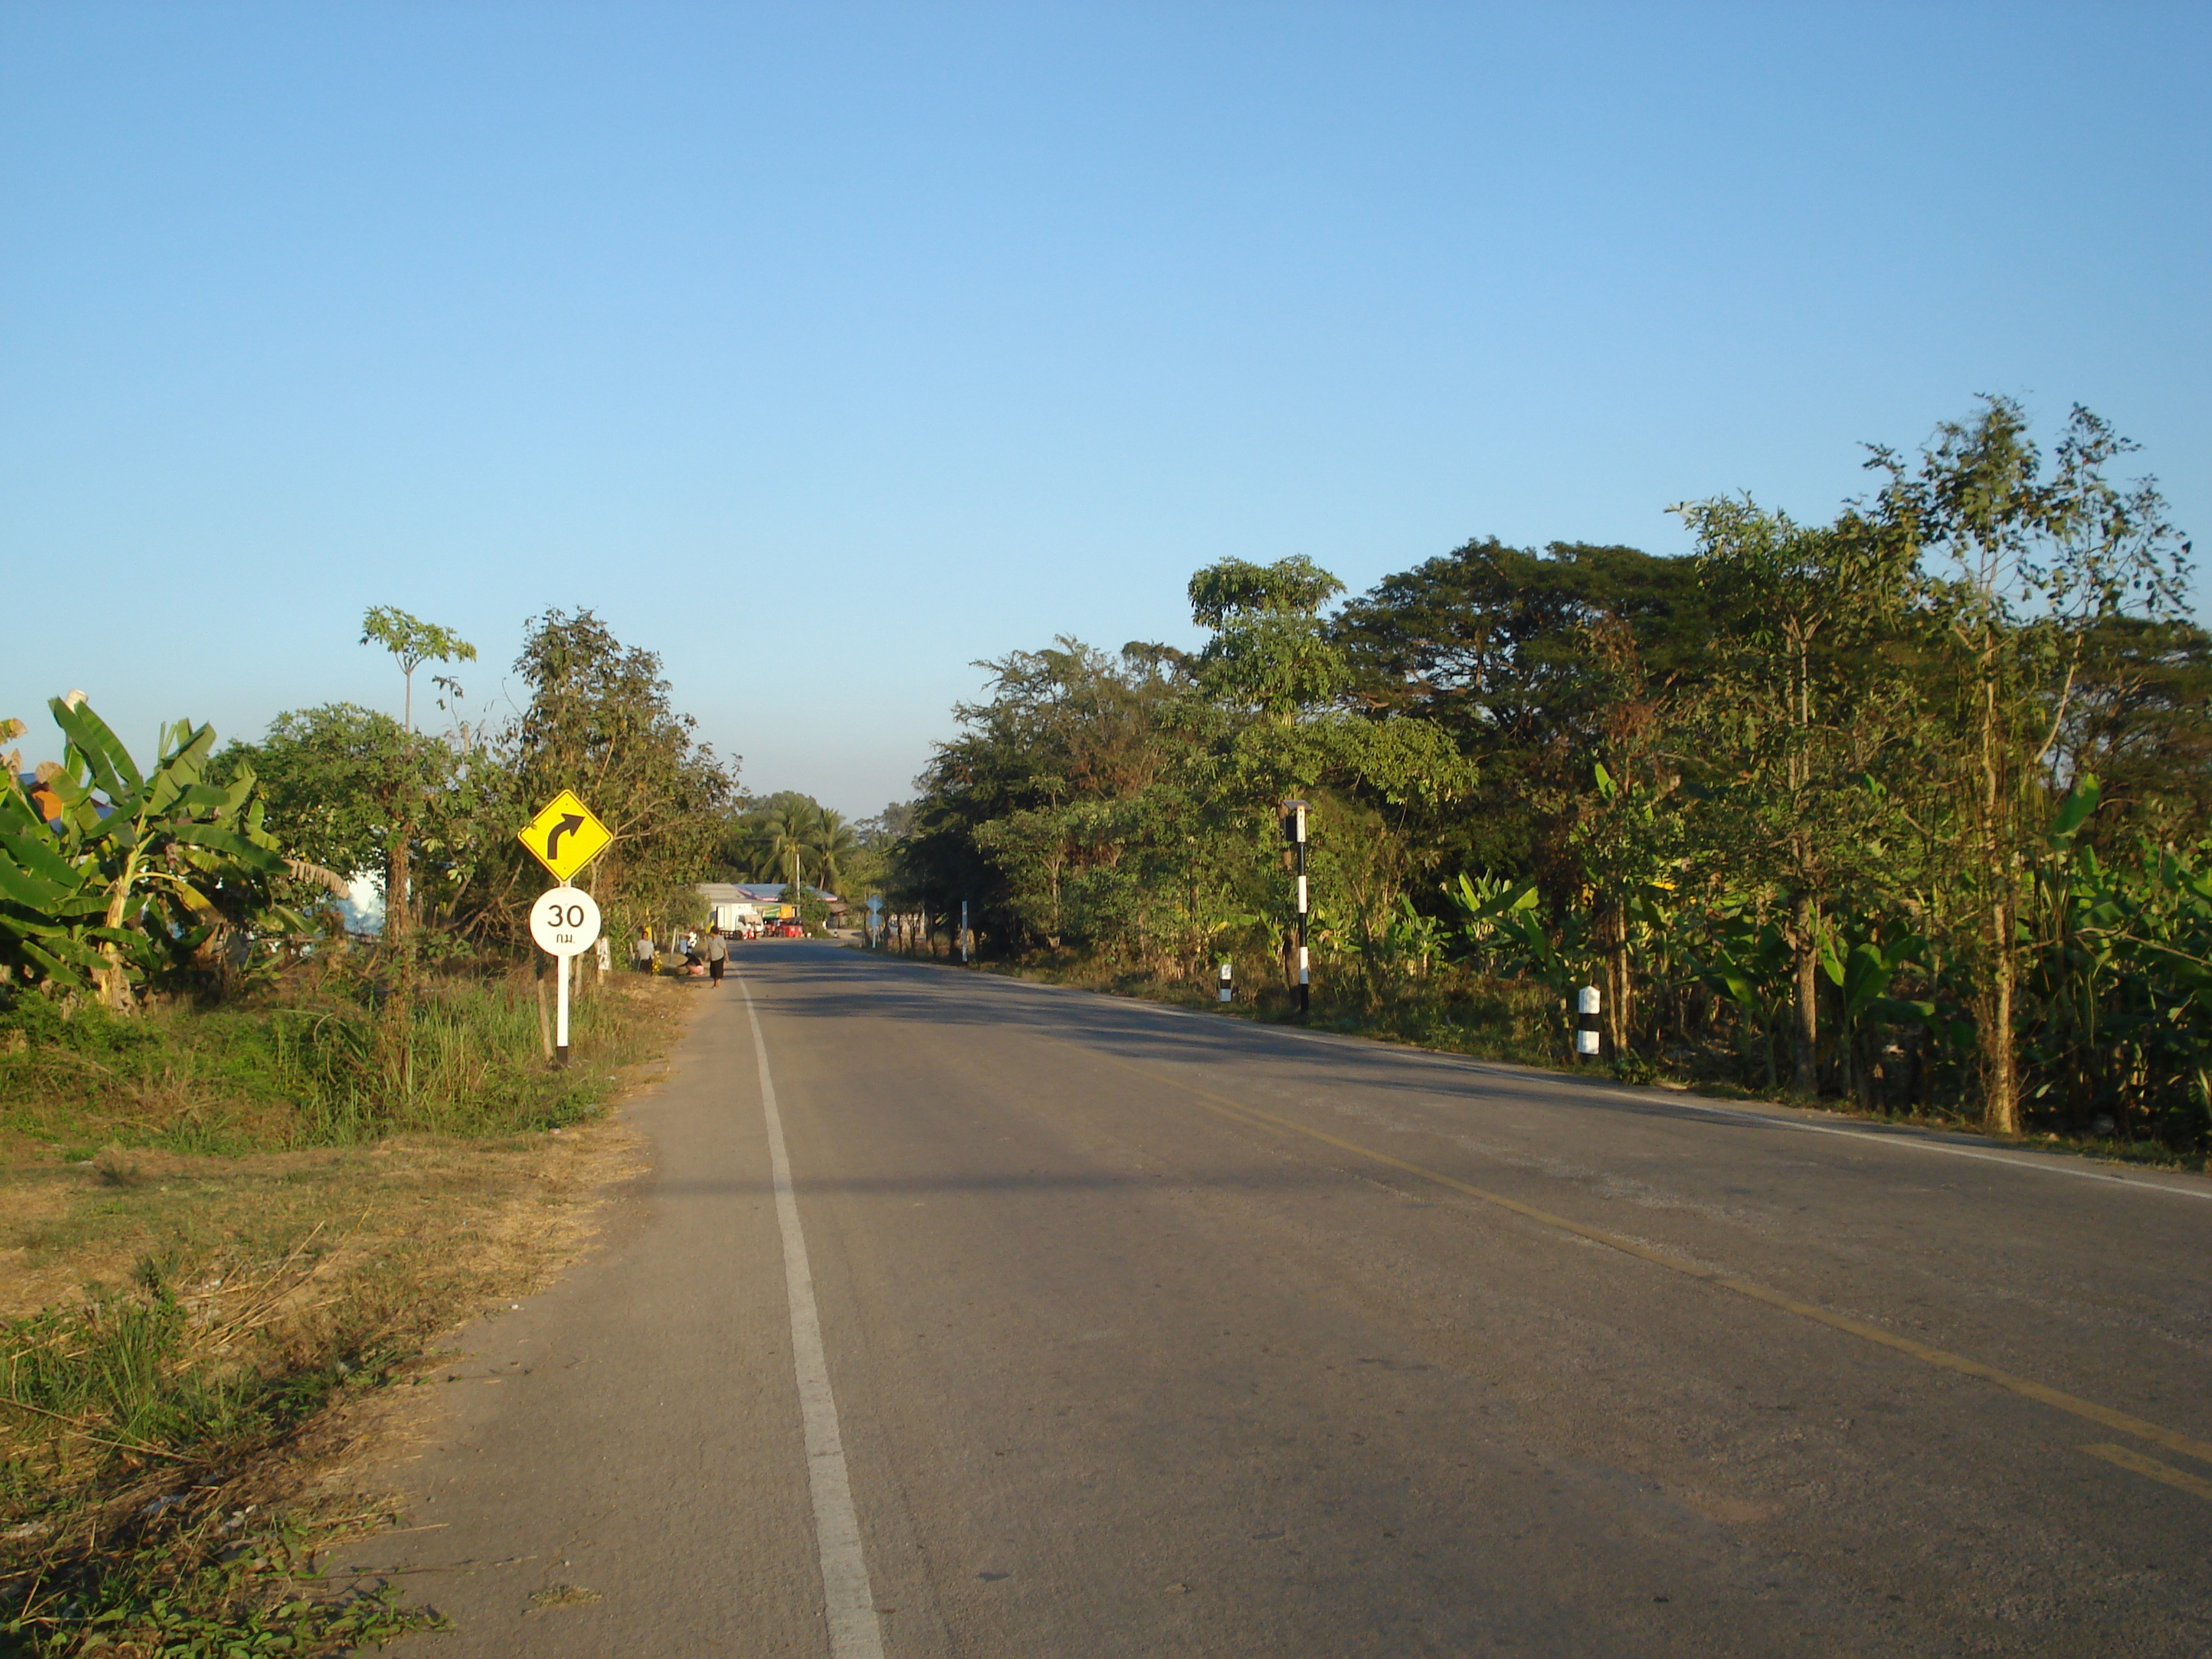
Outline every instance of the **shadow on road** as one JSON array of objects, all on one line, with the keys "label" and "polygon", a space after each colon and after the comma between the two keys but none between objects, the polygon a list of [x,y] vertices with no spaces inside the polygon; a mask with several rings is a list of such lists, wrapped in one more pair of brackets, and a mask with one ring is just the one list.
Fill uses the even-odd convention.
[{"label": "shadow on road", "polygon": [[[947,967],[817,945],[786,945],[747,955],[738,965],[763,1014],[794,1020],[870,1020],[999,1029],[1027,1028],[1059,1041],[1097,1048],[1124,1060],[1194,1067],[1239,1068],[1256,1061],[1297,1064],[1302,1085],[1319,1091],[1338,1086],[1402,1092],[1425,1098],[1551,1107],[1570,1105],[1608,1114],[1696,1123],[1709,1129],[1754,1132],[1787,1125],[1763,1121],[1754,1109],[1723,1115],[1601,1078],[1544,1073],[1471,1060],[1400,1050],[1351,1038],[1320,1042],[1297,1030],[975,973],[956,975]],[[1868,1133],[1926,1138],[1928,1131],[1894,1126],[1853,1124]]]}]

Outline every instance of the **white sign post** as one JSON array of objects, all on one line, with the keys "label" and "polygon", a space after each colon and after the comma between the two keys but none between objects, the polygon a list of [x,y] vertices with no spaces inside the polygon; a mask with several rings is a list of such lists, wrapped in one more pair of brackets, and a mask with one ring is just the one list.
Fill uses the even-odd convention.
[{"label": "white sign post", "polygon": [[547,890],[532,903],[530,925],[534,942],[556,959],[559,985],[557,1003],[556,1054],[558,1064],[567,1064],[569,1044],[569,983],[572,958],[591,949],[601,933],[601,915],[591,894],[564,885]]}]

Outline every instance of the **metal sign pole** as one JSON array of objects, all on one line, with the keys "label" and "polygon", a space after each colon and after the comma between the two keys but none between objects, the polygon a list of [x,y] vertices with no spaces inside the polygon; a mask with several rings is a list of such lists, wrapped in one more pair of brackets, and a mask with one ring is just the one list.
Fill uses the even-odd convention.
[{"label": "metal sign pole", "polygon": [[1310,957],[1308,945],[1309,890],[1306,859],[1308,803],[1301,799],[1283,802],[1285,834],[1293,850],[1295,883],[1298,1012],[1302,1018],[1310,1014]]},{"label": "metal sign pole", "polygon": [[556,957],[559,984],[556,1006],[556,1064],[566,1066],[569,1055],[569,1036],[570,981],[573,957]]},{"label": "metal sign pole", "polygon": [[543,893],[531,908],[530,925],[533,939],[554,961],[557,983],[555,1063],[566,1066],[569,1056],[571,981],[579,973],[578,958],[599,940],[602,921],[596,902],[588,893],[563,884]]}]

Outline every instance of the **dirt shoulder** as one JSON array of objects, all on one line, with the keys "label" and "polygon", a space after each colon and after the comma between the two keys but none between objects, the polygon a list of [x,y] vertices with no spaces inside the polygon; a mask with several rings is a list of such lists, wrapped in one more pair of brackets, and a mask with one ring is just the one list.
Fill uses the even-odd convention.
[{"label": "dirt shoulder", "polygon": [[[611,1075],[600,1111],[562,1127],[486,1139],[404,1133],[361,1146],[216,1156],[115,1146],[76,1160],[19,1132],[0,1139],[0,1315],[11,1335],[0,1369],[0,1653],[76,1653],[101,1597],[125,1609],[106,1653],[185,1651],[186,1614],[216,1631],[292,1642],[266,1651],[327,1652],[401,1628],[374,1607],[349,1614],[314,1601],[316,1557],[337,1540],[404,1522],[385,1494],[356,1490],[350,1480],[404,1425],[428,1349],[472,1316],[538,1289],[590,1249],[610,1195],[643,1168],[642,1144],[621,1109],[663,1079],[699,1001],[681,982],[636,981],[622,987],[641,1058]],[[111,1386],[118,1362],[144,1348],[149,1376],[137,1390]]]}]

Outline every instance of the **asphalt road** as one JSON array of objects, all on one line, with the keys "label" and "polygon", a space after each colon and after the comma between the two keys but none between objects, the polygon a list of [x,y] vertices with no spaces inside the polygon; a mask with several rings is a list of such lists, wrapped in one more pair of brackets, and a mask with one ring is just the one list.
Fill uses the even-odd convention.
[{"label": "asphalt road", "polygon": [[803,945],[749,946],[684,1044],[670,1083],[633,1109],[657,1165],[621,1204],[608,1245],[552,1291],[469,1332],[448,1367],[435,1444],[404,1469],[422,1526],[357,1553],[457,1622],[399,1650],[436,1656],[1233,1656],[2212,1654],[2212,1182],[1979,1148],[1963,1141],[1421,1055]]}]

